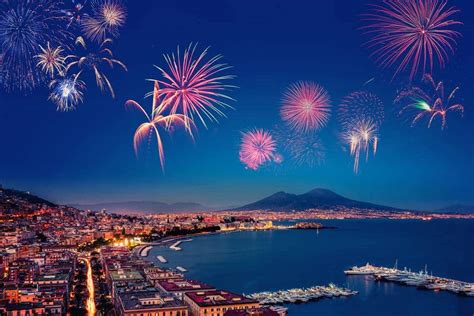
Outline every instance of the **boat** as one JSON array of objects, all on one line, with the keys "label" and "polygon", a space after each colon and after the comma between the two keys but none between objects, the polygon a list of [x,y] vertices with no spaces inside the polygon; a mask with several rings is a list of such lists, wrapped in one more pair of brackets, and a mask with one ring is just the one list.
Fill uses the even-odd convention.
[{"label": "boat", "polygon": [[345,270],[344,273],[348,275],[372,275],[377,272],[375,267],[368,263],[364,266],[360,267],[354,266],[350,269],[349,270]]},{"label": "boat", "polygon": [[184,268],[180,266],[177,266],[176,269],[181,272],[186,272],[188,271]]},{"label": "boat", "polygon": [[158,257],[157,255],[157,259],[162,263],[167,263],[168,262],[163,256],[159,255]]}]

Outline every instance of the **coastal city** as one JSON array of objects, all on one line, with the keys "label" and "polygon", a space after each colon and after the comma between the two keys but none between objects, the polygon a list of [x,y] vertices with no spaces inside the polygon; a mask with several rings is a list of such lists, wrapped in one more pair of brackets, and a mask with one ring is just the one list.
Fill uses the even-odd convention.
[{"label": "coastal city", "polygon": [[[96,212],[56,205],[26,192],[6,189],[0,189],[0,273],[2,277],[0,285],[0,313],[7,315],[169,315],[177,316],[196,315],[286,315],[286,308],[280,304],[326,297],[333,297],[356,294],[356,292],[331,285],[269,293],[257,293],[246,296],[194,280],[185,279],[183,266],[172,269],[159,267],[149,260],[148,251],[155,245],[165,244],[171,249],[179,252],[181,243],[189,241],[192,236],[248,230],[311,229],[335,229],[310,220],[318,219],[365,218],[386,218],[394,220],[412,219],[421,220],[452,218],[474,218],[473,214],[423,214],[408,212],[403,213],[360,210],[314,210],[306,212],[229,211],[217,212],[200,212],[180,214],[161,214],[141,216],[118,215],[102,211]],[[167,259],[159,255],[158,260],[164,264]],[[371,273],[386,272],[380,269]],[[291,222],[284,225],[279,222]]]}]

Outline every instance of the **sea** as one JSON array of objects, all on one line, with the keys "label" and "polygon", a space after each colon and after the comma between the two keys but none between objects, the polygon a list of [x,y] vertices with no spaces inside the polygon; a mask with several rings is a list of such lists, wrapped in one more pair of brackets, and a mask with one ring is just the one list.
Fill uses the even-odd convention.
[{"label": "sea", "polygon": [[[249,294],[256,292],[334,284],[359,291],[357,295],[349,297],[325,299],[306,303],[285,305],[290,315],[386,315],[390,316],[411,315],[459,315],[474,316],[474,297],[464,297],[448,292],[435,292],[392,283],[374,281],[371,276],[346,276],[343,271],[355,265],[359,266],[368,263],[379,266],[393,267],[397,263],[399,269],[406,267],[414,271],[426,270],[435,275],[474,283],[474,220],[370,220],[336,220],[318,221],[325,225],[338,227],[330,230],[286,230],[235,232],[200,236],[181,244],[182,251],[173,251],[167,246],[156,246],[149,252],[149,258],[159,266],[174,268],[181,266],[188,270],[184,276],[215,286],[220,289]],[[169,262],[163,265],[155,258],[159,255],[164,256]]]}]

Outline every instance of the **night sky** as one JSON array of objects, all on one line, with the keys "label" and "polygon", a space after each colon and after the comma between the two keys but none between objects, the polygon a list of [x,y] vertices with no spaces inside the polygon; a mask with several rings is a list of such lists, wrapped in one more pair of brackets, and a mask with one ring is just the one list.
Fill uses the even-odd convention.
[{"label": "night sky", "polygon": [[[368,0],[280,1],[215,0],[203,1],[131,1],[127,3],[128,21],[113,45],[115,57],[125,62],[129,71],[115,70],[109,75],[117,95],[116,99],[100,92],[93,82],[89,83],[84,102],[76,111],[64,113],[56,111],[56,106],[47,100],[49,91],[43,86],[28,96],[0,91],[0,127],[2,147],[0,158],[0,182],[5,186],[29,191],[60,203],[89,203],[114,201],[147,200],[170,202],[191,201],[210,206],[231,206],[244,204],[281,190],[300,194],[316,187],[328,188],[346,197],[394,206],[422,209],[432,209],[456,203],[474,204],[474,153],[474,86],[473,82],[474,50],[474,2],[449,0],[462,11],[456,17],[465,24],[459,28],[462,34],[455,53],[445,69],[434,73],[435,79],[444,81],[448,87],[460,85],[459,98],[465,107],[464,118],[455,113],[448,117],[448,127],[442,132],[438,121],[429,130],[424,123],[413,127],[397,116],[398,108],[392,104],[397,90],[407,83],[406,73],[391,81],[393,72],[378,68],[363,45],[367,38],[360,30],[362,13],[366,11]],[[312,168],[295,166],[285,162],[280,166],[269,166],[256,171],[245,169],[239,160],[238,153],[241,131],[256,127],[271,128],[281,123],[278,112],[282,93],[288,85],[299,80],[317,81],[329,91],[334,106],[348,93],[365,88],[377,94],[384,101],[386,114],[377,155],[362,163],[358,175],[352,171],[352,159],[339,140],[337,119],[333,116],[328,126],[320,132],[327,151],[325,164]],[[151,100],[143,100],[144,94],[152,90],[152,85],[144,79],[160,77],[153,64],[164,66],[163,54],[175,51],[178,44],[183,48],[191,42],[198,42],[201,49],[211,45],[210,55],[222,54],[237,78],[232,83],[240,87],[229,94],[238,101],[231,104],[236,108],[225,112],[229,117],[220,119],[220,124],[210,124],[207,131],[201,124],[195,143],[179,131],[165,138],[166,167],[163,174],[154,145],[137,159],[132,146],[133,133],[142,120],[141,114],[124,108],[125,100],[133,99],[148,107]],[[370,84],[363,86],[370,78],[375,78]]]}]

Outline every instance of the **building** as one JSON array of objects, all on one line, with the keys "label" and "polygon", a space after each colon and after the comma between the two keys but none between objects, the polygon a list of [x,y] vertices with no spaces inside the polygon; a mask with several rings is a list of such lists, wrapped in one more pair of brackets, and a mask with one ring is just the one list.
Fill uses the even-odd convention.
[{"label": "building", "polygon": [[215,290],[216,289],[212,286],[202,283],[198,281],[182,279],[169,279],[167,280],[162,280],[157,282],[156,286],[166,292],[173,294],[178,298],[182,300],[183,298],[183,294],[187,292],[200,292],[204,291]]},{"label": "building", "polygon": [[220,290],[213,290],[215,291],[189,292],[183,294],[184,301],[189,307],[191,316],[224,316],[225,312],[232,310],[242,310],[259,308],[260,306],[257,301],[238,294]]},{"label": "building", "polygon": [[160,281],[172,279],[183,279],[183,274],[170,270],[166,269],[162,269],[157,267],[152,267],[148,268],[144,269],[145,278],[154,285],[157,286]]},{"label": "building", "polygon": [[136,316],[141,315],[158,316],[188,316],[188,307],[174,296],[165,292],[153,289],[150,289],[145,291],[131,292],[118,294],[118,303],[116,306],[116,311],[118,316]]},{"label": "building", "polygon": [[282,314],[270,308],[255,308],[257,309],[237,310],[229,310],[224,313],[224,316],[281,316]]}]

